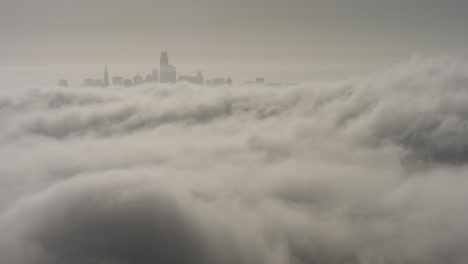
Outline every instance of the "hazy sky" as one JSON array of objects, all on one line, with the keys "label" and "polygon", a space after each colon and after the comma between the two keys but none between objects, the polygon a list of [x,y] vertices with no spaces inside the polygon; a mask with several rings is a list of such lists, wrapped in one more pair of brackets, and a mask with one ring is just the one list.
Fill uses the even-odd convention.
[{"label": "hazy sky", "polygon": [[103,63],[147,63],[158,62],[160,50],[168,50],[173,62],[181,64],[258,64],[291,66],[296,65],[321,65],[339,63],[358,64],[392,62],[415,54],[432,55],[448,54],[453,55],[465,55],[468,50],[468,37],[465,27],[468,23],[468,1],[457,0],[249,0],[85,0],[0,0],[0,28],[1,36],[0,63]]}]

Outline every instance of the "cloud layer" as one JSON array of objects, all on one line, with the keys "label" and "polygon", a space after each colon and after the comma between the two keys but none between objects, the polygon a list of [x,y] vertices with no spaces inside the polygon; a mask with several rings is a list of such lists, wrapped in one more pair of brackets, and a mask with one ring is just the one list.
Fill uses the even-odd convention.
[{"label": "cloud layer", "polygon": [[50,264],[213,263],[354,263],[358,264],[377,263],[466,263],[468,259],[465,247],[468,236],[465,224],[468,220],[468,168],[468,75],[464,64],[448,58],[413,59],[384,72],[342,82],[311,83],[285,87],[239,86],[229,87],[199,87],[186,84],[101,89],[41,87],[18,90],[13,87],[2,87],[0,100],[0,262],[15,264],[46,263]]}]

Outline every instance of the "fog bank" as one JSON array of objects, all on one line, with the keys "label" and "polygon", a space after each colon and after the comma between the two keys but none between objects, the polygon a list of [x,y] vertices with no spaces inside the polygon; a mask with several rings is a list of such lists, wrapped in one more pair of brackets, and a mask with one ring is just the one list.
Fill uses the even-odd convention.
[{"label": "fog bank", "polygon": [[172,85],[147,85],[129,88],[37,87],[0,87],[0,262],[14,264],[42,264],[225,263],[356,263],[408,263],[413,264],[466,263],[468,259],[465,246],[468,236],[465,224],[468,220],[468,72],[464,62],[448,58],[418,59],[408,60],[386,71],[345,81],[316,82],[280,87],[237,85],[230,87],[201,87],[183,83]]}]

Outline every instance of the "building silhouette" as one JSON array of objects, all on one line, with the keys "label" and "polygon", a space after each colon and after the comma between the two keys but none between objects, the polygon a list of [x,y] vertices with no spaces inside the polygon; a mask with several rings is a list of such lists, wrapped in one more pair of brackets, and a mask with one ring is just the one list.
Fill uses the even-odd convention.
[{"label": "building silhouette", "polygon": [[176,73],[176,67],[172,65],[169,64],[169,61],[167,52],[163,52],[161,53],[160,64],[160,75],[159,82],[162,83],[175,83],[177,78]]},{"label": "building silhouette", "polygon": [[158,71],[155,67],[152,72],[153,82],[159,82],[159,78]]},{"label": "building silhouette", "polygon": [[107,65],[106,63],[103,79],[98,79],[86,78],[84,81],[84,86],[89,87],[107,87],[110,85],[109,81],[109,77],[107,69]]},{"label": "building silhouette", "polygon": [[112,78],[112,85],[117,86],[123,86],[124,84],[123,79],[124,78],[120,76],[116,76]]},{"label": "building silhouette", "polygon": [[281,83],[274,83],[270,82],[266,85],[273,87],[281,87],[284,85]]},{"label": "building silhouette", "polygon": [[[166,83],[186,82],[200,85],[213,86],[223,86],[225,85],[232,86],[233,82],[231,78],[217,78],[210,80],[205,80],[202,71],[198,71],[195,76],[181,75],[177,78],[177,70],[175,66],[170,63],[167,51],[162,51],[160,57],[160,64],[159,73],[157,67],[143,77],[139,74],[138,74],[132,78],[127,79],[121,76],[114,76],[112,79],[112,85],[117,86],[125,86],[127,87],[134,86],[146,83],[151,83],[155,82]],[[106,63],[105,65],[103,79],[86,78],[84,81],[84,86],[89,87],[106,87],[110,86],[108,68]],[[289,84],[271,83],[265,84],[265,79],[262,77],[258,77],[254,80],[245,83],[249,84],[266,85],[276,87]],[[68,81],[64,79],[60,79],[58,84],[59,86],[68,87]]]},{"label": "building silhouette", "polygon": [[94,82],[95,86],[100,87],[104,87],[104,80],[100,79],[95,79]]},{"label": "building silhouette", "polygon": [[107,68],[107,63],[105,66],[105,70],[104,74],[103,85],[101,86],[105,87],[109,87],[110,83],[109,82],[109,78]]},{"label": "building silhouette", "polygon": [[125,79],[124,82],[124,86],[127,87],[131,87],[133,84],[131,79]]},{"label": "building silhouette", "polygon": [[226,83],[226,82],[225,78],[215,78],[217,79],[213,79],[212,84],[214,86],[218,86],[225,85]]},{"label": "building silhouette", "polygon": [[60,81],[59,79],[58,86],[63,87],[68,87],[69,85],[68,86],[68,81],[64,79],[61,79]]},{"label": "building silhouette", "polygon": [[151,74],[147,74],[145,77],[144,82],[147,83],[152,83],[153,81],[153,75]]},{"label": "building silhouette", "polygon": [[88,78],[84,80],[84,86],[89,87],[95,86],[95,82],[94,79],[90,78]]},{"label": "building silhouette", "polygon": [[137,74],[137,75],[133,77],[133,85],[138,85],[143,83],[143,79],[141,75]]},{"label": "building silhouette", "polygon": [[202,85],[204,84],[204,80],[203,76],[202,71],[198,71],[196,76],[190,76],[180,75],[178,79],[178,82],[187,82],[195,84]]},{"label": "building silhouette", "polygon": [[167,52],[163,51],[161,54],[160,61],[160,65],[169,65],[169,61]]}]

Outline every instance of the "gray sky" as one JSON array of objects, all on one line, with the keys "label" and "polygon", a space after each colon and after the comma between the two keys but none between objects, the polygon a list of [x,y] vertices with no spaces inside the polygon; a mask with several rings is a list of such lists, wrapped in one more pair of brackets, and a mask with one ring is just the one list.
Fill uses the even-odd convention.
[{"label": "gray sky", "polygon": [[258,0],[93,0],[0,0],[0,27],[1,37],[0,64],[31,63],[36,64],[71,63],[149,63],[158,62],[160,50],[168,50],[172,62],[179,64],[250,64],[292,67],[304,65],[363,64],[376,64],[396,61],[416,54],[429,55],[466,55],[468,48],[468,35],[465,28],[468,23],[468,1],[456,0]]}]

